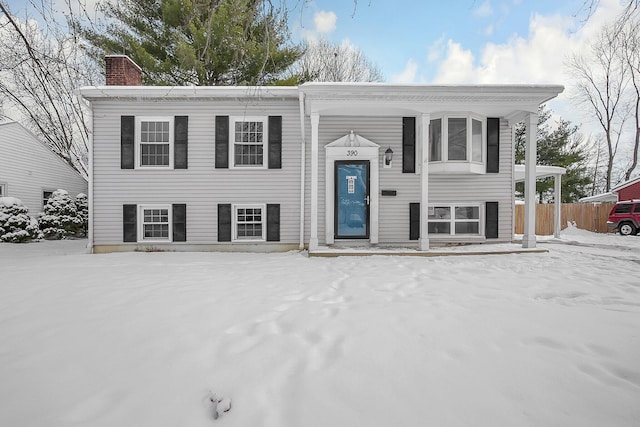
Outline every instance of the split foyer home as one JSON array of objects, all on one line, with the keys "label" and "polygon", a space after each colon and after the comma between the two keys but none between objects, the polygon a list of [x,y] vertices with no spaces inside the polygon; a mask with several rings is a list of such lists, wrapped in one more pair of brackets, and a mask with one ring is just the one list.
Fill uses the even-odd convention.
[{"label": "split foyer home", "polygon": [[[562,85],[406,85],[375,83],[307,83],[297,87],[160,87],[140,86],[141,69],[124,55],[107,56],[107,86],[81,88],[80,95],[91,104],[93,137],[90,152],[90,244],[94,252],[140,250],[177,250],[274,251],[308,247],[311,252],[325,246],[356,245],[413,247],[424,251],[439,243],[509,242],[513,239],[514,187],[514,125],[524,119],[527,129],[527,160],[524,184],[535,187],[536,128],[538,106],[562,92]],[[523,247],[535,247],[534,190],[529,194]]]}]

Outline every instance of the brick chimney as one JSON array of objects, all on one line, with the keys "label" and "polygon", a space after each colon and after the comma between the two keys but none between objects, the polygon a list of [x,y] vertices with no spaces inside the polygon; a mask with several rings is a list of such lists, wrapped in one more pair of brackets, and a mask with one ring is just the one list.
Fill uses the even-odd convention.
[{"label": "brick chimney", "polygon": [[107,55],[105,58],[105,65],[106,85],[111,86],[140,86],[142,83],[142,69],[126,55]]}]

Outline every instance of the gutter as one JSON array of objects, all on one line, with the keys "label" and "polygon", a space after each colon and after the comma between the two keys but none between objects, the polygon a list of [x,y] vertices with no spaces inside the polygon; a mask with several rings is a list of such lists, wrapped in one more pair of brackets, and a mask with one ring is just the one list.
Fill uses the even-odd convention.
[{"label": "gutter", "polygon": [[304,250],[305,211],[305,179],[306,169],[305,165],[306,161],[306,135],[304,121],[305,123],[304,106],[304,93],[300,90],[299,95],[300,121],[301,137],[301,164],[300,171],[301,169],[300,184],[300,235],[299,246],[300,250]]}]

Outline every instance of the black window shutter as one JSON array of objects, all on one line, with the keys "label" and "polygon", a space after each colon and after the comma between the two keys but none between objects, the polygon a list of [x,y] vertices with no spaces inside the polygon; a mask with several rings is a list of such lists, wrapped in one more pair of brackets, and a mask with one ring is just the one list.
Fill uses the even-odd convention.
[{"label": "black window shutter", "polygon": [[486,202],[485,215],[485,238],[498,238],[498,202]]},{"label": "black window shutter", "polygon": [[410,233],[409,240],[419,240],[420,234],[420,203],[409,203],[410,210],[409,214],[410,228]]},{"label": "black window shutter", "polygon": [[186,242],[186,204],[172,204],[172,214],[173,242]]},{"label": "black window shutter", "polygon": [[229,168],[229,116],[216,116],[215,121],[215,168]]},{"label": "black window shutter", "polygon": [[280,204],[267,204],[267,228],[266,241],[280,241]]},{"label": "black window shutter", "polygon": [[231,242],[231,204],[218,204],[218,242]]},{"label": "black window shutter", "polygon": [[487,118],[487,156],[486,173],[499,173],[499,152],[500,144],[499,140],[500,128],[500,118]]},{"label": "black window shutter", "polygon": [[123,206],[123,242],[137,242],[137,205],[133,204],[127,204]]},{"label": "black window shutter", "polygon": [[176,116],[174,119],[174,169],[188,169],[188,116]]},{"label": "black window shutter", "polygon": [[282,167],[281,163],[282,139],[282,116],[269,116],[268,121],[268,169],[281,169]]},{"label": "black window shutter", "polygon": [[402,173],[415,173],[415,163],[416,141],[416,124],[415,117],[403,117],[402,145],[403,165]]},{"label": "black window shutter", "polygon": [[135,149],[135,116],[121,116],[121,169],[134,169],[135,161],[134,157]]}]

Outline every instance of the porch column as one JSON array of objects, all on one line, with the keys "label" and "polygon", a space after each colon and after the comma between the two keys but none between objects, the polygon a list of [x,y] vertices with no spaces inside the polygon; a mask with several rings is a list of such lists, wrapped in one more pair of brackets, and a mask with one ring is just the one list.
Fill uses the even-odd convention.
[{"label": "porch column", "polygon": [[310,115],[311,123],[311,191],[310,200],[311,204],[310,227],[310,233],[309,250],[317,249],[319,244],[318,241],[318,150],[319,138],[318,134],[319,122],[319,113],[313,113]]},{"label": "porch column", "polygon": [[561,192],[561,174],[556,174],[554,177],[554,237],[559,239],[561,228],[561,207],[562,201]]},{"label": "porch column", "polygon": [[536,224],[536,168],[537,146],[537,124],[538,118],[537,113],[530,113],[525,120],[526,132],[525,165],[525,178],[524,182],[525,200],[524,232],[522,246],[524,248],[536,248],[536,242],[535,228]]},{"label": "porch column", "polygon": [[420,227],[419,250],[425,251],[429,249],[428,226],[428,190],[429,178],[428,174],[429,164],[428,160],[429,150],[429,134],[430,114],[424,113],[420,115],[418,122],[418,132],[421,150],[420,163],[420,186],[421,190],[420,207]]}]

